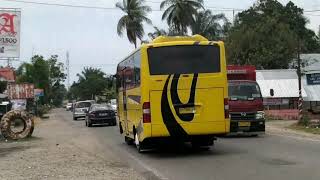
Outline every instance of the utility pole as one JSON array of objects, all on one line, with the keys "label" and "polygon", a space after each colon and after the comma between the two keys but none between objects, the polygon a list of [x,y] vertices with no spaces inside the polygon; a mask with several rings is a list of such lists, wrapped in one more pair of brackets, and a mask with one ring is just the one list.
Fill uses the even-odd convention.
[{"label": "utility pole", "polygon": [[69,51],[67,51],[66,56],[66,64],[67,78],[67,88],[69,91],[70,85],[70,64],[69,55]]},{"label": "utility pole", "polygon": [[298,39],[298,55],[297,53],[298,60],[297,58],[298,67],[297,71],[298,77],[299,95],[299,99],[298,103],[299,115],[298,120],[301,121],[303,117],[303,106],[302,91],[301,76],[302,76],[301,67],[301,56],[300,58],[301,48],[300,39]]}]

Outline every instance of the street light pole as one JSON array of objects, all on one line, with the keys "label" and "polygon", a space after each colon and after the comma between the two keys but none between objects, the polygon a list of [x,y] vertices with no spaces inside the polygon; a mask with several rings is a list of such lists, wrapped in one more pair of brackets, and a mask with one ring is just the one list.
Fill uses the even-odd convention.
[{"label": "street light pole", "polygon": [[297,59],[298,65],[297,73],[298,75],[299,96],[298,107],[299,113],[298,120],[301,121],[303,117],[303,106],[302,91],[301,76],[302,76],[301,69],[301,56],[300,58],[301,49],[300,38],[298,41],[298,56],[297,54],[298,60]]}]

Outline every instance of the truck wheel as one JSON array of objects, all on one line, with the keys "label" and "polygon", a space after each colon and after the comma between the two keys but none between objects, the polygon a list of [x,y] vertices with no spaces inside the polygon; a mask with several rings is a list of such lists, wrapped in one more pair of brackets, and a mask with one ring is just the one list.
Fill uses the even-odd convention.
[{"label": "truck wheel", "polygon": [[0,123],[0,129],[3,136],[8,139],[16,140],[25,138],[31,136],[33,132],[34,128],[34,122],[33,120],[26,112],[17,110],[12,110],[14,111],[10,111],[3,116]]}]

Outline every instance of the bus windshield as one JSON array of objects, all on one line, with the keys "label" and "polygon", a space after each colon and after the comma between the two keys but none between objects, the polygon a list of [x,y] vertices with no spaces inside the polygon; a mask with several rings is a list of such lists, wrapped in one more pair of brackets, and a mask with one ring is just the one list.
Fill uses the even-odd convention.
[{"label": "bus windshield", "polygon": [[261,94],[259,86],[255,83],[247,82],[242,82],[240,83],[229,83],[229,96],[230,100],[255,100],[253,99],[261,98]]},{"label": "bus windshield", "polygon": [[189,45],[181,45],[177,46],[171,46],[152,48],[148,48],[148,54],[150,74],[153,75],[158,75],[181,74],[206,73],[216,73],[220,72],[220,48],[217,46],[213,46],[195,45],[197,46]]}]

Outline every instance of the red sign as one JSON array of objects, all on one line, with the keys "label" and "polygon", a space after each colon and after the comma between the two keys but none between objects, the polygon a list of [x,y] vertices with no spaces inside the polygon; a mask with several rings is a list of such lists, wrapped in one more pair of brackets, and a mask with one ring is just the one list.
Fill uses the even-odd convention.
[{"label": "red sign", "polygon": [[34,98],[34,84],[28,83],[18,84],[14,83],[10,83],[9,85],[8,83],[8,95],[9,99],[30,99]]},{"label": "red sign", "polygon": [[15,31],[14,18],[17,17],[15,14],[3,13],[4,14],[0,14],[0,19],[4,20],[2,21],[4,22],[0,23],[0,34],[6,33],[10,33],[10,34],[14,35],[18,32]]}]

